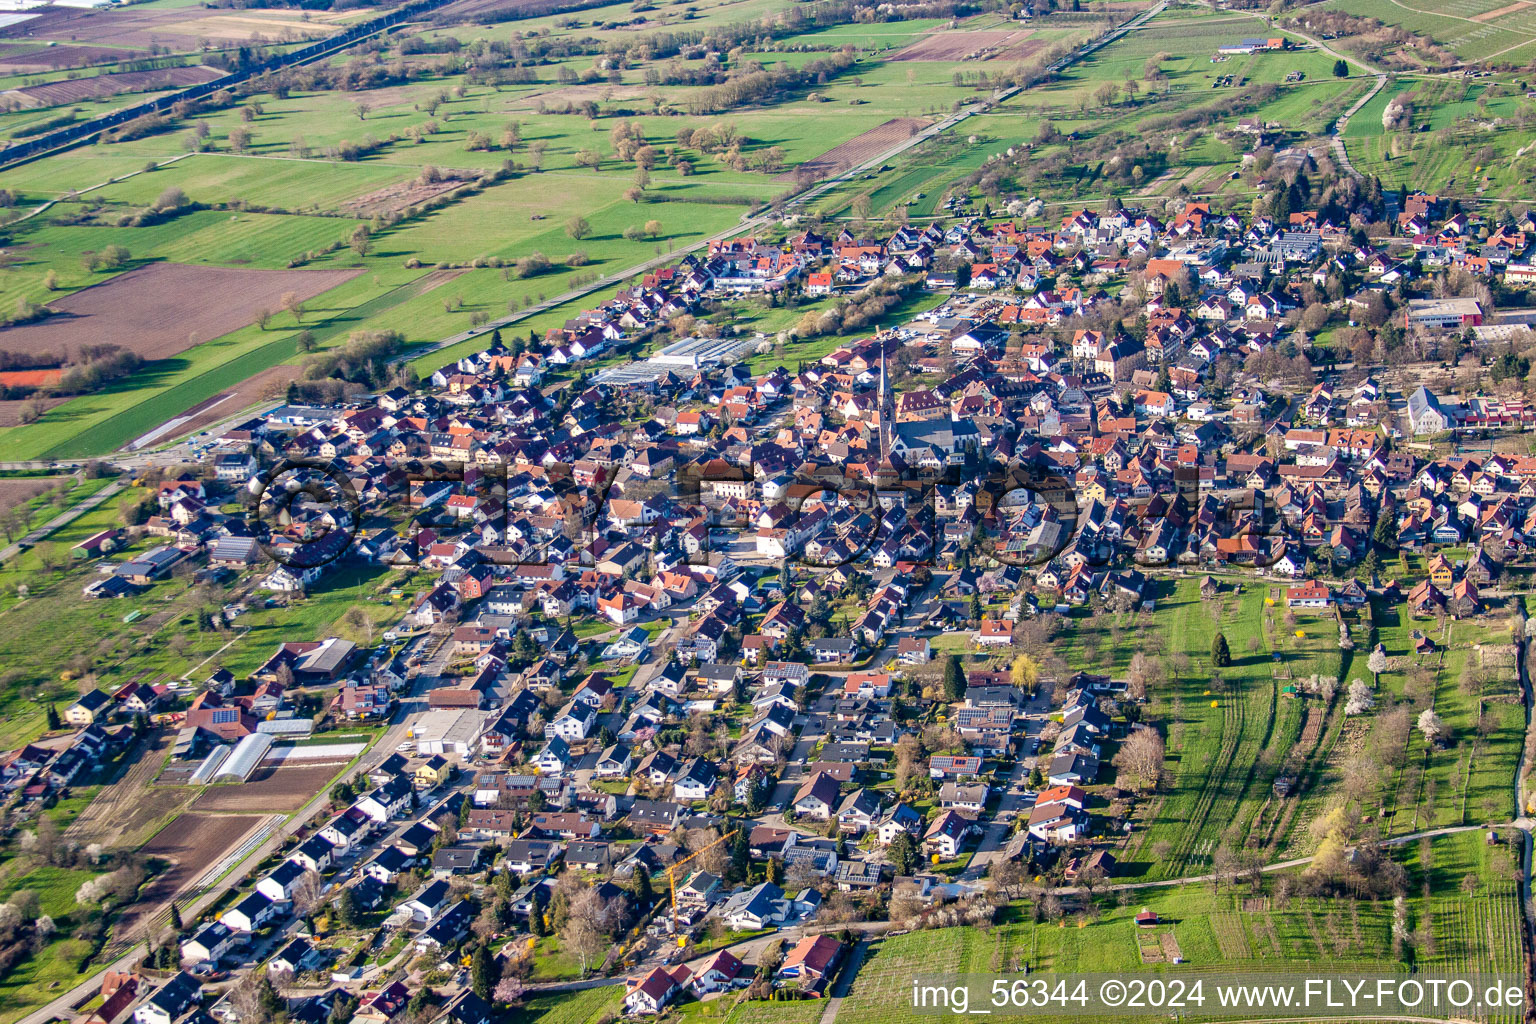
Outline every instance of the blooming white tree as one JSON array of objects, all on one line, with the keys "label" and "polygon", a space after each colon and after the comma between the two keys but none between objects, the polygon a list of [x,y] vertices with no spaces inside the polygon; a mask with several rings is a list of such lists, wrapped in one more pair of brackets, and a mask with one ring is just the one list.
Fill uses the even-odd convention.
[{"label": "blooming white tree", "polygon": [[1433,743],[1447,736],[1448,730],[1444,722],[1432,708],[1426,708],[1420,715],[1417,721],[1417,727],[1427,741]]},{"label": "blooming white tree", "polygon": [[1368,660],[1368,669],[1379,679],[1380,674],[1387,670],[1388,664],[1385,652],[1378,648],[1372,652]]},{"label": "blooming white tree", "polygon": [[111,890],[111,875],[101,875],[84,883],[77,889],[76,902],[84,907],[99,904]]},{"label": "blooming white tree", "polygon": [[1357,678],[1349,683],[1348,694],[1345,706],[1345,715],[1350,716],[1362,714],[1372,710],[1374,706],[1374,694],[1371,688],[1362,680]]}]

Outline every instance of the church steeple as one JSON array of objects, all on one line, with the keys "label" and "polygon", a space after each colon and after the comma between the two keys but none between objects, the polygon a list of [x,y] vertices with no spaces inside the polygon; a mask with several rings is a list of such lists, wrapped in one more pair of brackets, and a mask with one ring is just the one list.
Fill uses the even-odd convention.
[{"label": "church steeple", "polygon": [[889,400],[885,345],[882,341],[880,353],[880,370],[878,404],[879,446],[880,462],[883,464],[890,454],[891,429],[890,425],[893,418]]}]

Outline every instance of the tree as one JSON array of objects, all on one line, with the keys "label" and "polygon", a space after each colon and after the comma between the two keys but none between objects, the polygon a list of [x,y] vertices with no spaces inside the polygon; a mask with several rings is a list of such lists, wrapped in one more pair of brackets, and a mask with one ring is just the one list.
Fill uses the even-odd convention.
[{"label": "tree", "polygon": [[289,898],[293,903],[293,913],[306,919],[319,905],[319,900],[326,892],[326,879],[319,877],[319,871],[310,867],[293,885],[293,891]]},{"label": "tree", "polygon": [[946,659],[943,670],[943,687],[946,700],[953,702],[962,699],[965,689],[965,684],[959,655],[950,654]]},{"label": "tree", "polygon": [[1157,664],[1147,657],[1142,651],[1138,650],[1132,657],[1129,667],[1127,681],[1127,696],[1138,701],[1146,699],[1149,686],[1155,682],[1158,674]]},{"label": "tree", "polygon": [[283,308],[292,315],[296,325],[302,322],[302,317],[305,311],[303,302],[296,292],[291,291],[283,294],[282,301]]},{"label": "tree", "polygon": [[582,976],[587,973],[591,959],[601,954],[610,945],[610,934],[616,922],[615,907],[604,899],[597,888],[585,888],[572,902],[567,919],[560,933],[562,948],[576,954],[580,958]]},{"label": "tree", "polygon": [[1218,631],[1213,638],[1211,649],[1211,662],[1214,667],[1228,667],[1231,663],[1231,656],[1227,641],[1223,633]]},{"label": "tree", "polygon": [[169,923],[172,929],[178,933],[182,932],[184,928],[183,922],[178,907],[174,901],[169,905]]},{"label": "tree", "polygon": [[[733,843],[730,875],[736,880],[746,880],[750,874],[750,852],[749,829],[744,825],[738,828]],[[637,867],[637,873],[641,873]]]},{"label": "tree", "polygon": [[1426,708],[1420,713],[1417,723],[1417,727],[1428,743],[1435,744],[1448,738],[1449,730],[1445,723],[1432,708]]},{"label": "tree", "polygon": [[475,994],[484,1000],[490,1001],[497,980],[496,966],[487,946],[483,943],[476,948],[471,961],[471,987]]},{"label": "tree", "polygon": [[637,905],[642,912],[650,907],[654,900],[653,888],[649,872],[641,866],[637,865],[634,875],[634,894]]},{"label": "tree", "polygon": [[337,990],[332,1006],[327,1018],[327,1024],[349,1024],[356,1012],[359,1002],[357,998],[342,990]]},{"label": "tree", "polygon": [[1372,538],[1375,545],[1385,551],[1394,551],[1397,546],[1397,536],[1393,520],[1390,516],[1379,515],[1373,530]]},{"label": "tree", "polygon": [[573,239],[579,240],[588,236],[591,230],[590,225],[586,219],[578,215],[568,219],[565,226],[566,233]]},{"label": "tree", "polygon": [[549,925],[545,914],[546,902],[546,894],[543,886],[534,890],[533,898],[529,918],[530,932],[537,937],[544,937],[549,935]]},{"label": "tree", "polygon": [[1028,654],[1020,654],[1013,661],[1010,672],[1011,681],[1014,687],[1024,690],[1033,691],[1038,681],[1040,670],[1038,662]]},{"label": "tree", "polygon": [[915,842],[910,833],[903,829],[893,839],[887,848],[886,854],[887,858],[892,864],[897,875],[909,875],[917,861],[918,853]]},{"label": "tree", "polygon": [[249,972],[234,984],[228,994],[230,1005],[241,1024],[271,1024],[284,1008],[283,1000],[277,992],[265,970]]},{"label": "tree", "polygon": [[656,219],[651,219],[646,222],[644,226],[645,233],[654,240],[658,238],[663,230],[663,226],[662,222]]},{"label": "tree", "polygon": [[1374,694],[1371,687],[1365,684],[1363,680],[1356,678],[1348,685],[1345,707],[1345,716],[1354,716],[1370,711],[1374,706]]},{"label": "tree", "polygon": [[494,997],[496,1002],[508,1006],[520,1003],[526,990],[525,982],[513,974],[507,973],[498,982],[494,990]]},{"label": "tree", "polygon": [[1376,682],[1379,687],[1379,676],[1388,669],[1388,661],[1384,650],[1378,646],[1369,656],[1367,666],[1376,678]]},{"label": "tree", "polygon": [[1140,789],[1151,790],[1157,787],[1162,775],[1165,753],[1164,741],[1158,730],[1145,726],[1132,729],[1112,761],[1124,775]]},{"label": "tree", "polygon": [[61,718],[54,703],[48,703],[46,713],[47,728],[52,731],[62,728]]},{"label": "tree", "polygon": [[333,903],[334,911],[338,923],[345,928],[350,928],[356,925],[358,918],[357,904],[352,888],[348,886],[341,889]]},{"label": "tree", "polygon": [[1332,67],[1332,73],[1334,77],[1341,78],[1346,78],[1349,74],[1349,67],[1347,62],[1342,58],[1335,61]]}]

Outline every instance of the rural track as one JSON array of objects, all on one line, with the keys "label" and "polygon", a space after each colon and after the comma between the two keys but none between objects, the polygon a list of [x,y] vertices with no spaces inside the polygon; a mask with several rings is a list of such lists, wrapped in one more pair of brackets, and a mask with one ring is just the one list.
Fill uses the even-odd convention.
[{"label": "rural track", "polygon": [[122,490],[124,485],[121,481],[114,481],[106,487],[56,516],[41,526],[25,535],[20,541],[13,543],[0,550],[0,562],[7,562],[19,554],[23,545],[34,545],[81,516],[94,509]]}]

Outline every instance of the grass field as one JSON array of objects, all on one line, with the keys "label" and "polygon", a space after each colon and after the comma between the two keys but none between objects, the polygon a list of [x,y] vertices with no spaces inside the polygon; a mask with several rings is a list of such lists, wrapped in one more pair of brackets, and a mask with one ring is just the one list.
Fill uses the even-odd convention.
[{"label": "grass field", "polygon": [[[1071,617],[1056,646],[1069,665],[1123,675],[1137,649],[1163,664],[1168,679],[1154,688],[1145,719],[1157,722],[1168,746],[1168,780],[1157,794],[1138,802],[1132,833],[1120,843],[1121,876],[1134,880],[1180,877],[1208,870],[1217,847],[1261,849],[1273,860],[1310,855],[1318,839],[1307,826],[1334,806],[1349,805],[1385,836],[1406,835],[1429,828],[1509,821],[1515,815],[1511,785],[1523,724],[1507,624],[1499,614],[1442,625],[1377,604],[1372,617],[1347,615],[1354,652],[1340,651],[1334,616],[1286,613],[1280,589],[1232,578],[1213,601],[1200,600],[1190,579],[1164,585],[1155,613]],[[1383,674],[1374,712],[1346,720],[1342,711],[1344,687],[1355,677],[1370,679],[1364,656],[1378,640],[1385,646],[1392,668]],[[1402,720],[1414,722],[1426,707],[1433,707],[1452,732],[1446,749],[1433,749],[1415,728],[1398,733]],[[1220,671],[1210,667],[1207,655],[1219,621],[1234,663]],[[1413,630],[1431,632],[1443,650],[1424,659],[1412,654]],[[1291,796],[1278,798],[1273,785],[1280,777],[1291,781]],[[1319,680],[1331,680],[1335,698],[1324,700]],[[1178,637],[1176,650],[1157,637]]]},{"label": "grass field", "polygon": [[[1071,913],[1061,921],[1032,924],[1013,908],[1001,923],[990,928],[955,928],[874,939],[841,1011],[858,1021],[879,1024],[911,1019],[912,979],[923,975],[1105,972],[1115,973],[1160,971],[1190,979],[1213,970],[1300,970],[1339,966],[1396,973],[1408,967],[1393,950],[1391,901],[1291,898],[1283,904],[1270,895],[1192,887],[1143,890],[1090,916]],[[1410,900],[1413,923],[1422,925],[1427,918],[1435,936],[1434,952],[1416,961],[1421,970],[1520,970],[1520,918],[1514,883],[1508,880],[1503,847],[1488,848],[1476,832],[1432,841],[1427,854],[1415,846],[1393,853],[1407,868],[1414,892],[1425,881],[1437,896]],[[1157,912],[1186,963],[1179,965],[1144,963],[1138,948],[1146,933],[1139,934],[1132,919],[1143,907]],[[1473,897],[1450,897],[1467,873],[1482,879]],[[1052,1014],[1051,1020],[1075,1020],[1069,1012]],[[1204,1019],[1198,1012],[1180,1019]]]},{"label": "grass field", "polygon": [[602,1016],[616,1012],[623,995],[623,986],[605,986],[576,992],[536,996],[512,1013],[509,1018],[510,1024],[591,1024]]},{"label": "grass field", "polygon": [[[1433,188],[1469,196],[1518,200],[1530,194],[1536,175],[1536,154],[1529,153],[1529,132],[1519,126],[1531,106],[1511,82],[1496,79],[1476,81],[1403,76],[1393,82],[1351,119],[1345,133],[1352,159],[1365,171],[1379,176],[1387,187]],[[1401,97],[1412,106],[1411,126],[1389,131],[1382,126],[1382,114],[1391,100]]]},{"label": "grass field", "polygon": [[1419,0],[1331,0],[1322,7],[1378,20],[1430,38],[1464,60],[1473,61],[1493,60],[1518,65],[1530,59],[1530,44],[1536,43],[1536,14],[1528,7],[1482,21],[1474,20],[1479,16],[1511,6],[1501,0],[1447,0],[1443,3],[1427,4]]}]

